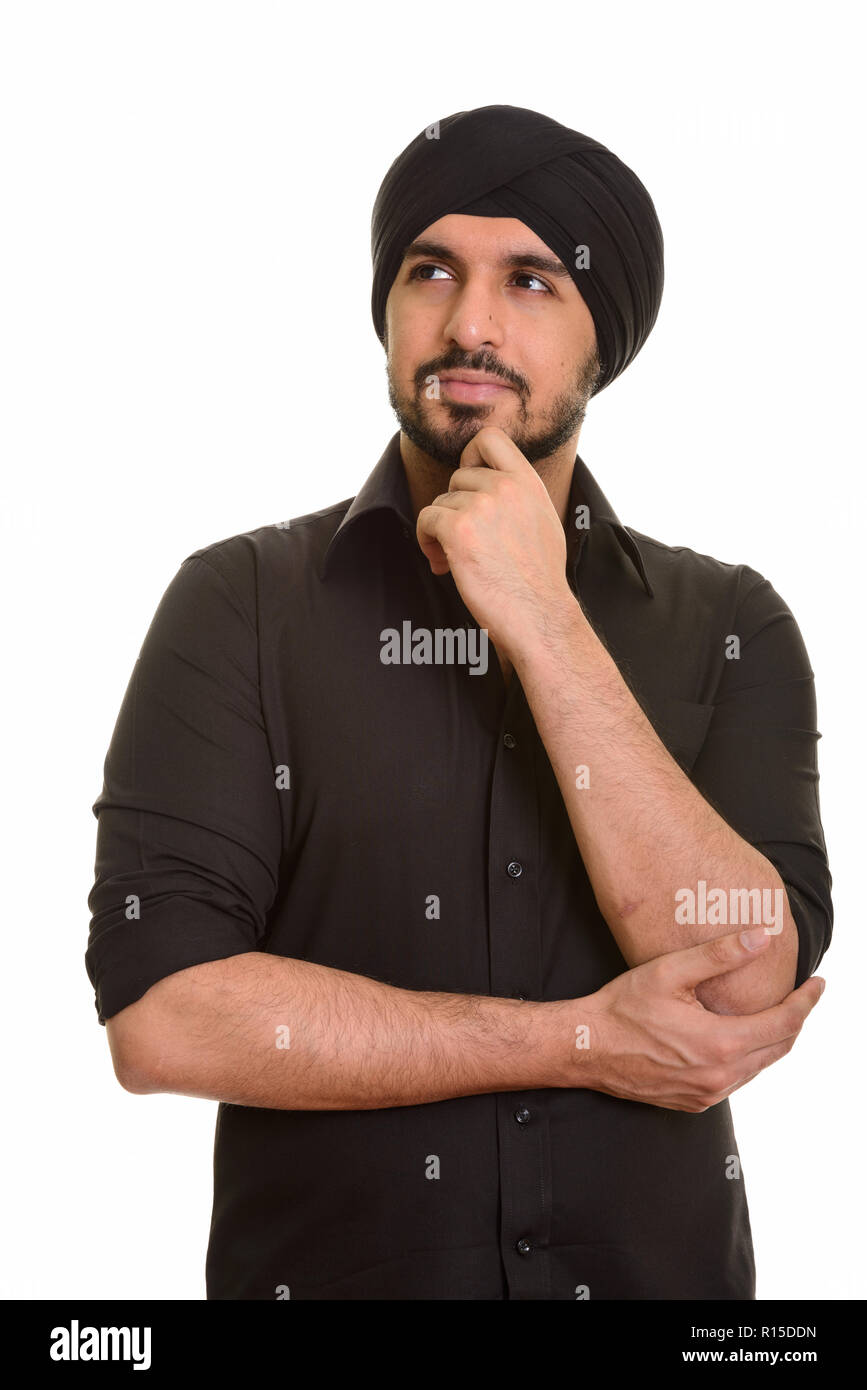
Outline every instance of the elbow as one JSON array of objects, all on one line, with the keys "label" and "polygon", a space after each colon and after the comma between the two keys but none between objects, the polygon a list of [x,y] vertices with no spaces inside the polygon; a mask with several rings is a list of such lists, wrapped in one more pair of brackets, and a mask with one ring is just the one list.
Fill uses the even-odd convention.
[{"label": "elbow", "polygon": [[161,1093],[165,1088],[150,1055],[150,1050],[143,1045],[140,1030],[135,1027],[131,1012],[138,1008],[135,1004],[127,1007],[114,1016],[106,1020],[106,1030],[115,1076],[122,1088],[132,1094],[140,1095]]},{"label": "elbow", "polygon": [[757,1013],[781,1003],[793,990],[796,978],[798,954],[798,928],[787,912],[783,933],[771,939],[771,944],[762,951],[756,960],[724,975],[716,976],[702,982],[695,990],[696,999],[708,1011],[719,1014],[742,1015]]},{"label": "elbow", "polygon": [[148,1070],[137,1063],[125,1059],[113,1062],[116,1079],[125,1091],[135,1095],[158,1094],[164,1089],[152,1076]]}]

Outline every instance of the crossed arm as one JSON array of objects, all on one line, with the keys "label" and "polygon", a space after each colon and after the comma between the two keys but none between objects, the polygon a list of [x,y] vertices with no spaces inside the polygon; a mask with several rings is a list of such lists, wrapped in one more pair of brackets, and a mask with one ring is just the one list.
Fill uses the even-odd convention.
[{"label": "crossed arm", "polygon": [[[348,972],[252,950],[174,971],[107,1020],[107,1031],[118,1078],[132,1092],[170,1091],[257,1106],[292,1109],[357,1109],[407,1105],[478,1093],[553,1087],[584,1087],[667,1108],[699,1112],[720,1101],[790,1050],[824,985],[814,976],[792,992],[798,936],[787,901],[781,931],[751,944],[715,925],[677,925],[673,894],[702,878],[719,888],[781,888],[776,869],[718,815],[667,753],[564,581],[563,528],[532,468],[521,457],[506,464],[508,496],[508,505],[492,507],[481,495],[498,486],[488,470],[469,467],[455,474],[456,492],[419,512],[420,543],[439,570],[451,567],[467,606],[518,672],[563,795],[568,814],[602,912],[630,969],[585,998],[541,1002],[404,990]],[[590,768],[590,787],[575,788],[575,764]],[[590,1047],[576,1049],[576,1027],[587,1027]],[[278,1044],[287,1019],[292,1036],[288,1048]],[[210,578],[203,568],[186,577],[203,585]],[[525,581],[518,603],[512,582],[518,572]]]},{"label": "crossed arm", "polygon": [[[779,873],[762,854],[738,835],[707,802],[663,745],[576,601],[566,598],[560,607],[548,611],[533,641],[517,651],[514,662],[558,783],[600,909],[628,965],[635,966],[660,955],[720,935],[720,925],[675,922],[676,892],[695,887],[700,879],[720,889],[770,890],[769,903],[783,902],[783,922],[774,924],[769,947],[755,960],[697,987],[699,1001],[716,1013],[749,1014],[776,1004],[794,988],[798,953],[797,930]],[[587,778],[574,776],[578,766],[587,767]]]},{"label": "crossed arm", "polygon": [[[673,889],[703,876],[717,884],[778,885],[775,869],[715,814],[663,747],[575,603],[545,627],[545,642],[515,654],[519,674],[555,772],[600,905],[630,969],[589,996],[548,1003],[399,989],[369,978],[307,962],[252,951],[174,972],[106,1022],[117,1077],[133,1093],[170,1091],[247,1105],[294,1109],[359,1109],[409,1105],[486,1092],[554,1087],[588,1088],[666,1108],[699,1113],[725,1098],[791,1049],[824,984],[813,977],[792,993],[798,940],[788,907],[782,932],[770,937],[760,926],[756,943],[712,927],[677,928],[673,910]],[[592,799],[573,782],[576,752],[591,769]],[[590,1046],[576,1049],[577,1027],[586,1028]],[[288,1046],[280,1045],[288,1019]]]}]

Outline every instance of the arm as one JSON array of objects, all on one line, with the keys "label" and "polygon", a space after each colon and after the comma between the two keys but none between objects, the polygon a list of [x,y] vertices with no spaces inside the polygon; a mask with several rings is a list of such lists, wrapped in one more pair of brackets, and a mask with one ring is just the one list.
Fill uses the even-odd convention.
[{"label": "arm", "polygon": [[[779,1001],[794,988],[799,940],[780,875],[771,863],[712,808],[665,748],[572,595],[546,617],[546,633],[515,653],[515,664],[551,763],[601,911],[630,967],[659,955],[719,935],[718,924],[678,924],[675,919],[677,889],[695,888],[700,878],[717,888],[771,889],[770,901],[783,903],[782,930],[774,934],[762,958],[726,980],[711,980],[697,995],[706,1006],[725,1013],[752,1013]],[[574,767],[580,763],[590,768],[590,787],[575,788]]]},{"label": "arm", "polygon": [[699,1114],[788,1052],[821,992],[822,982],[812,979],[777,1007],[745,1018],[721,1018],[695,1004],[694,984],[737,967],[751,952],[736,933],[701,946],[673,953],[623,974],[587,998],[544,1003],[406,990],[328,967],[256,952],[195,966],[161,980],[106,1022],[116,1073],[126,1089],[139,1094],[167,1091],[263,1108],[317,1110],[389,1108],[489,1092],[558,1087],[597,1089],[619,1097]]},{"label": "arm", "polygon": [[556,1005],[509,999],[405,990],[359,975],[304,961],[253,952],[189,968],[159,981],[140,999],[106,1022],[117,1078],[133,1093],[169,1091],[245,1105],[284,1109],[371,1109],[414,1104],[488,1092],[531,1089],[553,1084],[563,1037],[546,1025]]}]

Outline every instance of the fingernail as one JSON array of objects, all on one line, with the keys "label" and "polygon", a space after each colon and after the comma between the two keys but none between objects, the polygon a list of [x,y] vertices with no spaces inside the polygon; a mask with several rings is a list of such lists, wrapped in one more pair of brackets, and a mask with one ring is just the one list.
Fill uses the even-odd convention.
[{"label": "fingernail", "polygon": [[824,991],[826,983],[825,979],[820,979],[820,997]]},{"label": "fingernail", "polygon": [[742,943],[747,949],[752,951],[758,949],[767,939],[768,934],[763,926],[754,927],[747,931],[740,933],[740,939]]}]

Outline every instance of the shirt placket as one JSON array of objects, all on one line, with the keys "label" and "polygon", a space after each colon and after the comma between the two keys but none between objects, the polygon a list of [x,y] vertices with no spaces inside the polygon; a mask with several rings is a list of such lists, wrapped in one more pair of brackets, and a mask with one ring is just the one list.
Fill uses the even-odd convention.
[{"label": "shirt placket", "polygon": [[[539,791],[535,771],[538,737],[521,685],[513,672],[499,730],[492,785],[489,848],[489,937],[491,988],[493,996],[538,1000],[543,996],[540,900],[540,820]],[[501,1254],[510,1299],[550,1299],[550,1165],[547,1105],[544,1091],[498,1093],[496,1098],[501,1196]]]}]

